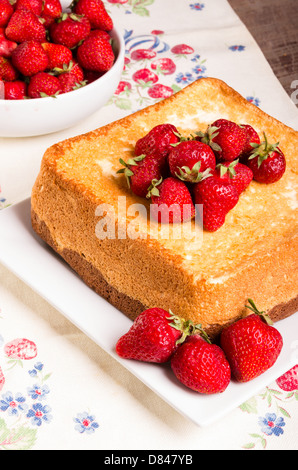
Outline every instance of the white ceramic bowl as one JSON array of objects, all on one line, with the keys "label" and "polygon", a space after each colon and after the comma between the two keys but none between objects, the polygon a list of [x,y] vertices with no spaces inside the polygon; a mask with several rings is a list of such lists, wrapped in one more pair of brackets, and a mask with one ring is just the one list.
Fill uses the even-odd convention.
[{"label": "white ceramic bowl", "polygon": [[26,137],[52,133],[58,131],[68,128],[78,123],[101,108],[106,103],[116,90],[120,80],[124,65],[125,47],[123,37],[116,27],[110,32],[113,39],[113,46],[116,58],[113,67],[101,77],[95,81],[83,87],[56,97],[21,100],[0,100],[0,137]]}]

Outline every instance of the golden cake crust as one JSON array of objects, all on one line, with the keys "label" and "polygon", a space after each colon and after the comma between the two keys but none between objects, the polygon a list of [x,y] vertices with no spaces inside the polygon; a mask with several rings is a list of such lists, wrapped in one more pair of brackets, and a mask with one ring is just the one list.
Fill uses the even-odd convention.
[{"label": "golden cake crust", "polygon": [[[247,298],[252,297],[260,309],[270,311],[275,319],[281,319],[297,309],[297,226],[297,156],[298,133],[265,113],[242,97],[222,81],[208,78],[199,80],[171,97],[139,112],[84,135],[56,144],[46,151],[42,161],[41,169],[32,192],[32,223],[34,230],[72,266],[90,286],[132,318],[143,308],[156,306],[171,310],[202,325],[211,331],[216,331],[243,314]],[[180,239],[153,237],[149,217],[138,218],[139,238],[132,237],[97,239],[96,230],[99,219],[97,208],[103,204],[109,204],[117,212],[116,229],[128,228],[135,218],[131,215],[119,214],[119,197],[125,197],[126,205],[145,204],[149,212],[149,202],[135,196],[129,191],[124,176],[115,174],[119,168],[119,158],[126,160],[132,155],[135,142],[157,124],[173,123],[183,135],[187,136],[197,130],[205,130],[210,123],[219,118],[226,118],[244,124],[251,124],[261,135],[264,130],[270,141],[279,143],[287,158],[287,171],[280,181],[269,186],[253,182],[241,196],[238,204],[227,216],[225,225],[215,233],[201,232],[198,245],[184,238]],[[96,288],[96,283],[110,287],[100,288]]]}]

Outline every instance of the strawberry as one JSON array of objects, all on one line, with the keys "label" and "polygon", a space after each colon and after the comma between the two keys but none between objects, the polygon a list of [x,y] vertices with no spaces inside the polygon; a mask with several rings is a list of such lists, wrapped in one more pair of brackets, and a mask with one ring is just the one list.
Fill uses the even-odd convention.
[{"label": "strawberry", "polygon": [[245,124],[241,124],[242,130],[243,128],[246,133],[247,139],[246,144],[242,152],[245,156],[246,155],[252,152],[253,146],[250,144],[259,144],[261,143],[260,138],[256,130],[250,125]]},{"label": "strawberry", "polygon": [[195,209],[190,192],[184,182],[174,177],[169,177],[163,180],[153,180],[148,192],[147,198],[151,197],[152,203],[150,209],[150,214],[153,219],[161,223],[169,223],[169,224],[186,222],[195,217]]},{"label": "strawberry", "polygon": [[27,339],[23,338],[18,338],[5,344],[4,351],[7,356],[12,359],[29,360],[34,359],[37,355],[37,348],[35,343]]},{"label": "strawberry", "polygon": [[86,81],[82,80],[78,81],[75,74],[73,74],[70,72],[64,72],[66,73],[61,73],[58,77],[58,79],[60,83],[61,89],[61,93],[66,93],[82,87],[86,85]]},{"label": "strawberry", "polygon": [[222,393],[226,390],[231,380],[231,371],[230,366],[226,358],[224,353],[220,347],[211,343],[208,339],[203,338],[199,333],[188,337],[184,343],[176,350],[171,359],[171,368],[178,380],[184,385],[190,389],[202,394],[212,395],[210,394]]},{"label": "strawberry", "polygon": [[203,227],[208,231],[213,232],[219,229],[224,223],[226,214],[235,207],[239,199],[239,195],[235,187],[230,182],[215,175],[211,175],[202,181],[194,185],[194,188],[193,192],[195,204],[202,205],[200,212],[202,219]]},{"label": "strawberry", "polygon": [[150,154],[150,155],[154,154],[156,158],[164,162],[168,155],[172,149],[171,144],[176,144],[180,141],[180,137],[178,131],[174,125],[170,124],[162,124],[156,126],[150,130],[150,132],[136,142],[135,149],[135,153],[137,156],[145,154],[146,155]]},{"label": "strawberry", "polygon": [[94,29],[90,31],[89,38],[90,36],[94,37],[98,37],[108,40],[106,41],[111,41],[111,37],[108,32],[98,29]]},{"label": "strawberry", "polygon": [[10,0],[0,0],[0,27],[6,27],[12,14],[13,14],[14,10],[12,6],[9,1]]},{"label": "strawberry", "polygon": [[11,62],[9,58],[0,57],[0,79],[2,79],[6,81],[13,81],[17,79],[19,74]]},{"label": "strawberry", "polygon": [[60,1],[61,0],[43,0],[42,3],[42,11],[40,15],[41,18],[43,19],[45,28],[48,29],[53,22],[61,16],[62,12],[62,7]]},{"label": "strawberry", "polygon": [[15,11],[11,17],[7,26],[5,30],[6,37],[10,40],[19,43],[30,40],[35,40],[41,42],[46,41],[46,30],[44,26],[39,19],[31,10],[20,9]]},{"label": "strawberry", "polygon": [[64,64],[68,66],[73,57],[71,50],[65,46],[58,44],[50,43],[42,43],[42,46],[46,53],[48,58],[47,70],[51,70],[55,68],[63,68]]},{"label": "strawberry", "polygon": [[44,72],[39,72],[31,78],[28,87],[27,93],[30,98],[39,98],[51,96],[55,96],[61,92],[61,86],[58,78],[48,73]]},{"label": "strawberry", "polygon": [[152,180],[159,180],[164,174],[165,169],[165,165],[163,165],[156,159],[154,155],[141,155],[128,160],[127,163],[120,159],[120,163],[125,167],[117,171],[118,174],[124,174],[126,178],[128,186],[135,195],[142,197],[146,197],[152,182]]},{"label": "strawberry", "polygon": [[172,149],[169,154],[168,159],[171,175],[177,177],[183,181],[186,181],[194,183],[200,181],[204,172],[207,170],[215,170],[216,162],[215,156],[211,148],[207,144],[194,140],[188,140],[180,142],[176,145],[174,144]]},{"label": "strawberry", "polygon": [[128,332],[119,339],[116,345],[116,351],[119,356],[123,358],[155,363],[163,363],[168,362],[170,358],[187,336],[195,334],[197,327],[191,322],[174,315],[171,311],[167,311],[160,308],[151,308],[144,311],[136,318]]},{"label": "strawberry", "polygon": [[91,29],[90,23],[88,19],[84,16],[79,16],[72,13],[63,13],[59,19],[56,19],[54,23],[50,25],[49,31],[52,42],[63,45],[71,49],[76,47],[80,42],[85,40],[89,34]]},{"label": "strawberry", "polygon": [[198,132],[198,138],[204,143],[209,144],[215,153],[216,157],[219,162],[226,161],[232,161],[238,158],[242,152],[247,142],[247,135],[244,129],[234,122],[224,119],[218,119],[210,126],[208,128],[206,133]]},{"label": "strawberry", "polygon": [[275,363],[279,356],[283,346],[283,338],[277,329],[273,325],[269,317],[257,309],[253,301],[249,298],[249,304],[247,308],[251,309],[254,313],[235,322],[231,325],[222,330],[220,340],[220,344],[226,355],[231,366],[232,374],[236,381],[241,382],[248,382],[259,376],[272,367]]},{"label": "strawberry", "polygon": [[230,163],[230,162],[216,165],[216,174],[220,178],[229,181],[236,189],[239,195],[248,187],[253,178],[253,173],[251,169],[247,166],[239,162],[239,159],[238,159]]},{"label": "strawberry", "polygon": [[298,389],[298,364],[291,369],[283,375],[276,380],[277,385],[283,390],[288,392],[297,391]]},{"label": "strawberry", "polygon": [[7,40],[4,36],[0,36],[0,56],[7,58],[11,57],[11,55],[13,51],[17,46],[18,45],[16,42]]},{"label": "strawberry", "polygon": [[110,16],[107,12],[105,8],[104,3],[100,0],[78,0],[73,3],[73,11],[77,14],[81,15],[85,15],[89,20],[91,24],[92,29],[100,29],[106,31],[111,31],[113,28],[113,22]]},{"label": "strawberry", "polygon": [[259,145],[257,144],[253,144],[253,153],[248,157],[247,164],[252,171],[255,180],[261,183],[268,184],[274,183],[280,180],[285,172],[286,168],[286,160],[283,153],[279,147],[279,143],[273,144],[269,144],[265,132],[264,135],[264,141]]},{"label": "strawberry", "polygon": [[114,62],[115,58],[113,50],[111,45],[106,39],[95,36],[90,36],[77,48],[77,58],[78,62],[84,69],[97,72],[105,72],[109,70],[112,66]]},{"label": "strawberry", "polygon": [[41,14],[43,5],[42,0],[17,0],[15,4],[15,9],[18,10],[23,9],[32,11],[35,15],[40,16]]},{"label": "strawberry", "polygon": [[25,82],[21,80],[17,80],[15,81],[11,81],[13,82],[6,81],[4,85],[5,87],[5,99],[8,100],[18,100],[25,99],[27,86]]},{"label": "strawberry", "polygon": [[2,370],[0,366],[0,392],[3,388],[5,383],[5,378]]},{"label": "strawberry", "polygon": [[0,79],[0,100],[5,99],[5,82],[1,80],[1,77]]},{"label": "strawberry", "polygon": [[12,62],[16,69],[20,71],[24,76],[30,77],[34,75],[39,72],[43,72],[48,66],[48,58],[47,54],[41,45],[41,43],[34,40],[22,42],[13,52],[12,55]]}]

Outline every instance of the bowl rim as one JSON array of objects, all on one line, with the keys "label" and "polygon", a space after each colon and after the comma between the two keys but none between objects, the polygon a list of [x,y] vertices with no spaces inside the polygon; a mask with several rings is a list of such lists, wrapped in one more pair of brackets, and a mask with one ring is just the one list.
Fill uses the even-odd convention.
[{"label": "bowl rim", "polygon": [[74,92],[78,96],[80,92],[81,94],[86,93],[86,89],[92,91],[92,88],[94,88],[105,81],[113,74],[114,70],[120,66],[124,66],[125,48],[125,44],[123,35],[121,33],[119,28],[114,25],[113,29],[110,32],[112,39],[118,42],[116,46],[117,52],[116,50],[117,56],[112,67],[100,77],[88,84],[75,90],[52,97],[51,96],[47,97],[30,99],[18,100],[10,100],[0,99],[0,108],[2,104],[3,105],[15,107],[20,106],[21,102],[23,107],[27,105],[28,106],[35,104],[36,106],[36,101],[41,104],[44,105],[54,99],[60,101],[69,99],[69,95],[74,96]]}]

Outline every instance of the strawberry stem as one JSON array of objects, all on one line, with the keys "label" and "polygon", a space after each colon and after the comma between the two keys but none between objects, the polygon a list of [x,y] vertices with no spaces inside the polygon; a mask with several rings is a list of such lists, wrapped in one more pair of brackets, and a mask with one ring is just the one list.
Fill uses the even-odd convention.
[{"label": "strawberry stem", "polygon": [[182,344],[188,336],[198,334],[206,341],[210,344],[212,344],[207,334],[203,329],[201,324],[195,324],[190,320],[186,320],[178,316],[174,315],[170,309],[169,311],[170,315],[167,319],[172,322],[169,324],[174,328],[182,332],[181,337],[177,340],[176,345]]},{"label": "strawberry stem", "polygon": [[271,326],[274,324],[270,317],[263,311],[259,311],[254,302],[252,299],[248,299],[248,301],[250,305],[246,305],[246,307],[262,318],[267,324]]}]

